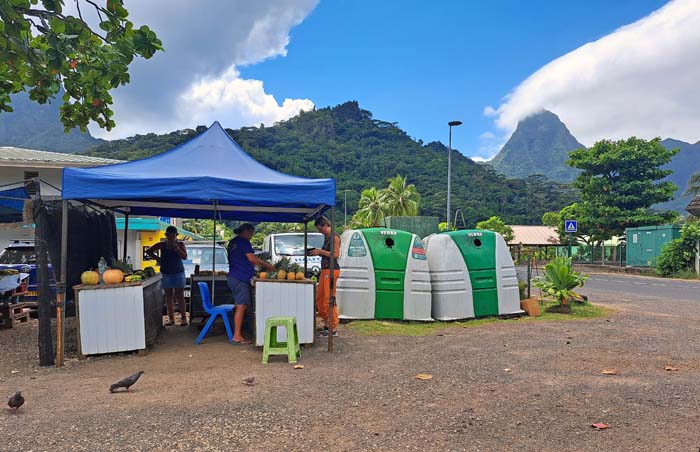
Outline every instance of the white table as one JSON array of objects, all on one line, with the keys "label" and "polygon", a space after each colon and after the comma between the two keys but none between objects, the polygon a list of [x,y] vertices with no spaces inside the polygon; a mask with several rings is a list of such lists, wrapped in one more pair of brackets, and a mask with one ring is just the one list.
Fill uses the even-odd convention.
[{"label": "white table", "polygon": [[[300,343],[313,344],[315,336],[315,282],[310,280],[297,281],[262,279],[254,280],[255,302],[256,346],[264,346],[265,323],[268,318],[276,316],[292,316],[296,317],[298,331]],[[278,341],[285,342],[287,337],[285,328],[278,328],[277,337]]]}]

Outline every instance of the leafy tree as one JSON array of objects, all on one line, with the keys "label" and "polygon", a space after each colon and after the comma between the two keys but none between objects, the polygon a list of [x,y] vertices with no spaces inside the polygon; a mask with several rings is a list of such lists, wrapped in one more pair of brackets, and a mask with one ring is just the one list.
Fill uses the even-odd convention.
[{"label": "leafy tree", "polygon": [[[113,113],[109,107],[112,103],[111,90],[130,81],[128,68],[135,57],[149,58],[162,48],[161,42],[153,31],[144,25],[136,29],[128,19],[128,12],[123,5],[123,0],[107,0],[104,7],[91,0],[76,0],[78,17],[63,14],[64,0],[1,0],[0,5],[0,111],[12,111],[10,94],[28,90],[30,99],[43,104],[54,98],[63,86],[65,90],[59,116],[67,132],[77,126],[83,131],[91,120],[107,130],[114,128]],[[99,30],[94,30],[83,20],[81,6],[95,9],[99,22]]]},{"label": "leafy tree", "polygon": [[387,216],[417,216],[419,210],[420,196],[417,192],[415,186],[407,183],[407,178],[397,174],[395,177],[389,179],[389,184],[387,188],[381,191],[380,195],[385,205]]},{"label": "leafy tree", "polygon": [[683,195],[689,195],[696,196],[700,195],[700,172],[694,172],[691,176],[688,181],[687,187]]},{"label": "leafy tree", "polygon": [[386,209],[381,193],[375,186],[369,189],[363,190],[358,205],[358,209],[351,222],[354,227],[378,227],[385,215]]},{"label": "leafy tree", "polygon": [[[203,219],[193,219],[189,220],[185,220],[183,224],[184,229],[199,235],[210,238],[214,235],[214,224],[213,220]],[[216,232],[219,237],[224,240],[230,240],[234,235],[233,230],[222,222],[217,221],[216,228]]]},{"label": "leafy tree", "polygon": [[700,223],[694,222],[684,225],[681,229],[680,238],[672,240],[663,247],[660,256],[657,258],[656,269],[659,274],[663,276],[671,276],[693,270],[695,255],[697,251],[697,241],[700,240]]},{"label": "leafy tree", "polygon": [[512,241],[514,238],[514,233],[513,229],[502,221],[498,216],[492,216],[484,221],[477,223],[476,228],[479,229],[490,230],[498,233],[504,238],[507,243]]},{"label": "leafy tree", "polygon": [[660,180],[669,175],[672,171],[662,169],[678,150],[668,150],[660,144],[660,139],[645,140],[632,137],[628,139],[616,141],[602,140],[589,149],[582,148],[572,152],[567,163],[571,166],[582,170],[573,185],[580,190],[581,200],[577,207],[578,221],[602,241],[623,234],[626,227],[660,224],[671,219],[671,212],[659,212],[649,209],[652,205],[671,200],[677,187],[672,182],[660,182]]},{"label": "leafy tree", "polygon": [[542,224],[546,226],[555,227],[557,227],[559,223],[560,212],[545,212],[542,217]]}]

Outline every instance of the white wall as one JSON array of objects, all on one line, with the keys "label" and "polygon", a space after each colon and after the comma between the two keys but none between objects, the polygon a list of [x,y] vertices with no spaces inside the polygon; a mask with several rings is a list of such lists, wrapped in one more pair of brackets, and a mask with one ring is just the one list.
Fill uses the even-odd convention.
[{"label": "white wall", "polygon": [[[132,260],[132,264],[133,268],[141,268],[142,260],[142,253],[140,239],[140,231],[128,230],[127,252],[127,256],[130,256]],[[123,260],[123,246],[124,230],[117,230],[118,246],[118,258]]]},{"label": "white wall", "polygon": [[41,191],[42,195],[60,195],[60,191],[50,186],[52,185],[60,189],[62,184],[62,168],[45,168],[23,167],[0,167],[0,185],[10,184],[23,181],[25,171],[31,171],[38,172],[41,180],[42,178]]}]

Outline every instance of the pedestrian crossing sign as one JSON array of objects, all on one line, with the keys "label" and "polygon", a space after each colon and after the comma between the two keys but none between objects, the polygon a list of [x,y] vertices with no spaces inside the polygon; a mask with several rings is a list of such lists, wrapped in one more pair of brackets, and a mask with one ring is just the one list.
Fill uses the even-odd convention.
[{"label": "pedestrian crossing sign", "polygon": [[565,220],[565,232],[569,233],[573,233],[577,232],[577,220]]}]

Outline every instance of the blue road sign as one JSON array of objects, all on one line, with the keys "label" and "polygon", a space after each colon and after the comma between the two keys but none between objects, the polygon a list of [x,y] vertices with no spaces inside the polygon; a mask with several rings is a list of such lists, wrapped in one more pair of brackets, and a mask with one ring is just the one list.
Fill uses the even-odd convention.
[{"label": "blue road sign", "polygon": [[565,232],[569,233],[573,233],[577,232],[577,220],[565,220]]}]

